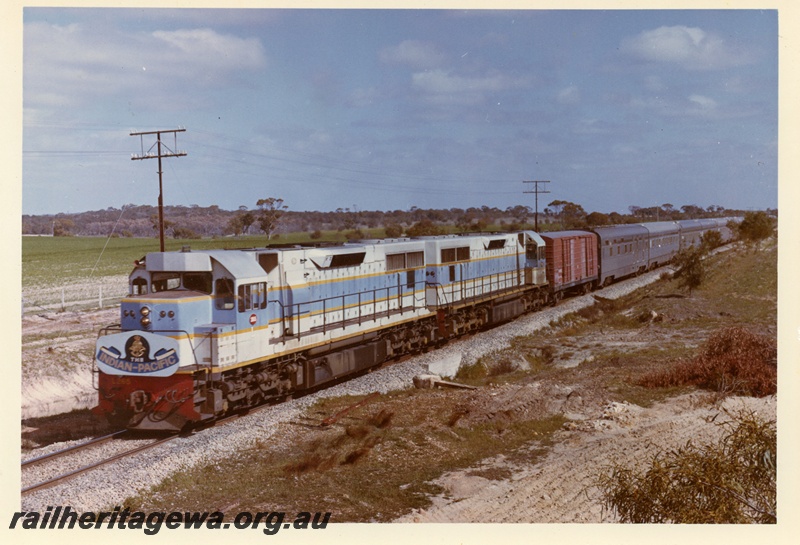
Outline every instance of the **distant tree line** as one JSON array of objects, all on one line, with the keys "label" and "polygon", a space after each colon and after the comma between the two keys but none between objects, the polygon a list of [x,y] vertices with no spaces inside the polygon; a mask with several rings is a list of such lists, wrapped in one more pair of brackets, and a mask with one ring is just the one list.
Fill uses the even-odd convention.
[{"label": "distant tree line", "polygon": [[[413,207],[407,210],[372,211],[342,208],[327,212],[313,211],[291,211],[280,197],[265,197],[256,201],[253,207],[242,205],[236,210],[224,210],[216,205],[164,206],[166,236],[178,238],[193,238],[266,234],[270,239],[281,233],[304,232],[318,238],[322,231],[341,231],[349,238],[363,238],[364,229],[383,228],[389,237],[441,234],[445,232],[480,232],[490,230],[533,229],[534,213],[530,206],[516,205],[503,209],[485,206],[468,208],[428,209]],[[158,211],[156,206],[127,204],[122,207],[80,213],[47,215],[22,215],[22,234],[66,236],[158,237]],[[603,225],[746,215],[745,211],[728,209],[715,205],[704,208],[696,205],[674,206],[668,203],[654,207],[629,206],[629,214],[588,212],[579,204],[562,200],[553,200],[538,214],[539,231],[583,228]],[[777,210],[766,210],[766,217],[777,218]]]}]

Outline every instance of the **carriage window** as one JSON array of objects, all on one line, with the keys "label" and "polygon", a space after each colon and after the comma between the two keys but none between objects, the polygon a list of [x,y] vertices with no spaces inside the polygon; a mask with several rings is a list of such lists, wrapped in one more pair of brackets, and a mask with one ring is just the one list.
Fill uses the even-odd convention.
[{"label": "carriage window", "polygon": [[144,278],[134,278],[131,283],[131,295],[144,295],[148,293],[147,280]]},{"label": "carriage window", "polygon": [[228,278],[219,278],[215,284],[215,300],[216,308],[222,310],[230,310],[234,308],[234,299],[233,280]]},{"label": "carriage window", "polygon": [[238,308],[239,312],[243,312],[252,308],[251,291],[252,285],[241,285],[238,289]]},{"label": "carriage window", "polygon": [[211,273],[205,272],[196,272],[192,273],[183,273],[183,287],[189,290],[197,291],[203,293],[210,294],[212,290],[212,278]]},{"label": "carriage window", "polygon": [[152,274],[152,290],[154,293],[177,289],[181,287],[181,280],[180,273],[174,272],[157,272]]},{"label": "carriage window", "polygon": [[262,309],[266,308],[267,302],[267,291],[265,282],[259,282],[250,284],[240,285],[238,289],[238,312],[244,312],[253,309]]},{"label": "carriage window", "polygon": [[187,290],[196,291],[208,294],[211,294],[212,277],[210,272],[154,272],[152,275],[152,293],[174,290]]}]

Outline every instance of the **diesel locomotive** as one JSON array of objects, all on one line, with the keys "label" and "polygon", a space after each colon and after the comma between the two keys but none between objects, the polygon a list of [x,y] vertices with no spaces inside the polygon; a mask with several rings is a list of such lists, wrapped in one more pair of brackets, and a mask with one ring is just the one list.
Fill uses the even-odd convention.
[{"label": "diesel locomotive", "polygon": [[175,431],[265,402],[282,400],[368,369],[399,356],[421,351],[454,337],[500,323],[558,301],[566,292],[584,293],[618,279],[666,264],[684,247],[699,244],[704,232],[718,230],[726,242],[731,236],[727,218],[601,227],[590,230],[538,233],[531,231],[458,236],[454,235],[362,241],[338,246],[274,247],[232,250],[153,252],[138,260],[129,278],[129,294],[121,301],[119,322],[101,329],[96,345],[95,369],[98,403],[94,411],[129,429]]}]

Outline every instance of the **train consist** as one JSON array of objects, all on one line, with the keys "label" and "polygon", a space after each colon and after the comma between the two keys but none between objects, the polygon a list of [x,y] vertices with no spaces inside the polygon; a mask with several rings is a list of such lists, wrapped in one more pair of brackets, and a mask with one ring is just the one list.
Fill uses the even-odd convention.
[{"label": "train consist", "polygon": [[95,358],[99,401],[95,412],[131,429],[174,431],[267,401],[283,399],[472,331],[503,322],[560,300],[568,292],[584,293],[624,277],[650,270],[668,262],[683,248],[699,244],[704,233],[716,230],[726,242],[732,237],[725,218],[602,227],[584,231],[502,233],[372,240],[335,246],[165,252],[151,253],[137,263],[129,278],[130,295],[122,300],[120,322],[102,329],[97,341]]}]

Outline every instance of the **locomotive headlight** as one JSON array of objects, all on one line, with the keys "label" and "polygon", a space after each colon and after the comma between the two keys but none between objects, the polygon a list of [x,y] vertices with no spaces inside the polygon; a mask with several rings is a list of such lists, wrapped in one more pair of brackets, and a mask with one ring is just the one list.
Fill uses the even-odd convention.
[{"label": "locomotive headlight", "polygon": [[150,312],[151,312],[149,308],[145,306],[140,309],[140,312],[143,317],[145,317],[149,316]]},{"label": "locomotive headlight", "polygon": [[166,312],[162,310],[163,311],[160,311],[159,315],[162,319],[163,318],[166,316]]},{"label": "locomotive headlight", "polygon": [[146,328],[146,327],[150,325],[151,321],[150,318],[146,317],[142,317],[140,320],[141,325]]},{"label": "locomotive headlight", "polygon": [[168,314],[169,317],[172,318],[173,318],[175,314],[174,311],[169,311]]}]

